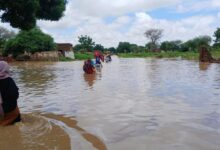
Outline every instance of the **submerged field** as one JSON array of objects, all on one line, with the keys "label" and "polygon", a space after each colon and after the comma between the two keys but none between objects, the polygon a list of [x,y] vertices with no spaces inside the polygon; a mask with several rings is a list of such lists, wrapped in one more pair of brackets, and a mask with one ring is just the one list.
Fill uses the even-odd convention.
[{"label": "submerged field", "polygon": [[[194,60],[170,59],[142,58],[119,58],[113,55],[111,63],[103,63],[103,68],[95,74],[90,75],[84,74],[82,67],[84,61],[58,62],[15,62],[10,66],[13,72],[12,76],[19,87],[20,95],[18,102],[21,112],[23,118],[23,122],[16,125],[3,128],[0,128],[0,149],[39,150],[39,149],[92,150],[160,150],[219,150],[220,128],[220,64],[201,63]],[[13,144],[9,143],[13,140]]]}]

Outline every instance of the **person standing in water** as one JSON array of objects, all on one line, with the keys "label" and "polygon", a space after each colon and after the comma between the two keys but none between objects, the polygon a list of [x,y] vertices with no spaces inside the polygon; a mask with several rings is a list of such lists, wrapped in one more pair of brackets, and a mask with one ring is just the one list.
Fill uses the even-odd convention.
[{"label": "person standing in water", "polygon": [[90,59],[88,59],[88,60],[84,62],[83,68],[84,72],[88,74],[92,74],[95,73],[95,70],[93,61]]},{"label": "person standing in water", "polygon": [[17,105],[17,100],[19,96],[19,90],[14,81],[10,76],[9,67],[8,63],[4,61],[0,61],[0,124],[1,126],[10,125],[15,123],[21,121],[21,118],[19,109]]}]

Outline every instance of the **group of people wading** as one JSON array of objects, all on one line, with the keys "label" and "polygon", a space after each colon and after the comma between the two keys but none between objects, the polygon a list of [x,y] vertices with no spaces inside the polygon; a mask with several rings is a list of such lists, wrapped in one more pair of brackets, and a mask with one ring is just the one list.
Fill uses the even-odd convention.
[{"label": "group of people wading", "polygon": [[[19,109],[17,103],[17,101],[19,97],[19,89],[14,81],[10,75],[9,66],[7,62],[5,61],[0,61],[0,126],[12,125],[13,124],[21,121],[21,117]],[[102,67],[102,61],[103,63],[105,58],[106,62],[107,62],[111,61],[111,57],[109,53],[104,59],[104,55],[97,51],[97,52],[94,53],[95,60],[95,64],[91,59],[86,60],[84,64],[83,69],[86,72],[84,73],[90,74],[95,73],[96,67]]]},{"label": "group of people wading", "polygon": [[111,59],[111,55],[109,54],[108,54],[105,56],[101,53],[99,51],[95,51],[94,53],[95,63],[93,60],[89,59],[84,62],[83,69],[86,74],[92,74],[96,72],[96,68],[102,69],[100,68],[104,67],[102,66],[102,62],[107,61],[105,62],[109,62],[113,59]]}]

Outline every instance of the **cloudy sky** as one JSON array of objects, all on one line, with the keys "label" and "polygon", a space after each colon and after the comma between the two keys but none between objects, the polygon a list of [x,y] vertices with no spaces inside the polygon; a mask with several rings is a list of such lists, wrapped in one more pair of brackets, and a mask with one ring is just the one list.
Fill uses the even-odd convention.
[{"label": "cloudy sky", "polygon": [[[145,31],[152,28],[159,28],[164,30],[162,41],[167,40],[180,40],[185,41],[200,35],[207,35],[212,36],[217,27],[220,27],[220,0],[69,0],[64,16],[59,22],[42,21],[38,21],[38,24],[44,32],[48,33],[53,36],[56,42],[69,42],[75,45],[78,43],[78,36],[83,35],[90,35],[97,44],[101,44],[106,47],[117,46],[119,41],[126,41],[140,45],[145,45],[148,41],[144,36]],[[0,24],[7,27],[7,24]]]}]

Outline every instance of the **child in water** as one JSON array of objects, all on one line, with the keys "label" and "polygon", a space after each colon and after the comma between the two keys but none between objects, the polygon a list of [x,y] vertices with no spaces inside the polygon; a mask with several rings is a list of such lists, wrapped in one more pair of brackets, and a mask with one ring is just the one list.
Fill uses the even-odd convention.
[{"label": "child in water", "polygon": [[4,126],[6,125],[10,125],[15,123],[21,121],[19,109],[17,105],[17,100],[19,96],[19,94],[18,90],[19,90],[14,81],[10,76],[9,69],[9,65],[4,61],[0,61],[0,125]]}]

